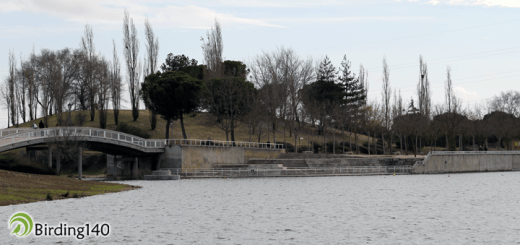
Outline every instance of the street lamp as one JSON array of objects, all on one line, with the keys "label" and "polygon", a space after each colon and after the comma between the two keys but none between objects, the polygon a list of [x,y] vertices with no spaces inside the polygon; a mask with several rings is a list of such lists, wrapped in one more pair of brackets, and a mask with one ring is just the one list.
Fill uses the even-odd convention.
[{"label": "street lamp", "polygon": [[69,126],[71,126],[71,108],[73,104],[71,103],[68,104],[69,112]]}]

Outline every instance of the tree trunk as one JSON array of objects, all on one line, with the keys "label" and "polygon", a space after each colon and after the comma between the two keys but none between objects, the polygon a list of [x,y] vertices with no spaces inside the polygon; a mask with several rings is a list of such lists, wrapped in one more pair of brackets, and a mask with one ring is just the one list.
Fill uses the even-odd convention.
[{"label": "tree trunk", "polygon": [[355,142],[356,150],[356,154],[359,154],[359,147],[357,139],[357,132],[354,133]]},{"label": "tree trunk", "polygon": [[273,143],[276,144],[276,125],[277,124],[273,123]]},{"label": "tree trunk", "polygon": [[418,137],[416,134],[415,141],[415,146],[414,157],[416,157],[418,152],[418,147],[417,149],[418,145]]},{"label": "tree trunk", "polygon": [[118,120],[119,110],[117,109],[115,109],[113,110],[114,114],[114,120],[116,125],[118,125]]},{"label": "tree trunk", "polygon": [[298,153],[298,147],[297,142],[298,138],[296,133],[294,134],[295,140],[295,151],[293,152]]},{"label": "tree trunk", "polygon": [[407,139],[408,138],[405,134],[404,139],[405,137],[404,143],[405,141],[405,154],[408,155]]},{"label": "tree trunk", "polygon": [[180,119],[180,120],[182,132],[184,139],[187,139],[187,137],[184,125],[183,119],[183,115],[181,112]]},{"label": "tree trunk", "polygon": [[447,133],[446,134],[446,151],[449,151],[449,141]]},{"label": "tree trunk", "polygon": [[157,114],[154,112],[150,110],[149,109],[150,122],[151,130],[155,130],[157,125]]},{"label": "tree trunk", "polygon": [[382,134],[382,141],[383,147],[382,145],[383,151],[383,155],[386,155],[386,147],[385,143],[384,132]]},{"label": "tree trunk", "polygon": [[169,131],[171,122],[172,121],[168,119],[166,123],[166,128],[165,132],[166,131],[165,135],[165,139],[169,139]]},{"label": "tree trunk", "polygon": [[371,155],[371,151],[370,153],[371,150],[371,148],[370,145],[371,147],[370,140],[370,131],[367,132],[368,136],[368,145],[367,143],[368,147],[368,155]]},{"label": "tree trunk", "polygon": [[393,139],[393,131],[391,131],[390,137],[389,152],[390,155],[393,155],[392,151]]},{"label": "tree trunk", "polygon": [[335,144],[336,146],[335,132],[334,128],[332,128],[333,132],[333,154],[337,154],[335,152],[335,147],[336,149]]},{"label": "tree trunk", "polygon": [[325,153],[326,154],[328,154],[326,142],[326,133],[325,124],[323,124],[323,140],[324,144],[323,145]]},{"label": "tree trunk", "polygon": [[403,155],[403,144],[402,135],[399,136],[400,140],[400,155]]},{"label": "tree trunk", "polygon": [[374,152],[376,156],[378,154],[377,149],[376,141],[377,143],[375,136],[376,138],[376,133],[374,133],[374,136],[372,138],[372,142],[374,146]]},{"label": "tree trunk", "polygon": [[352,152],[353,152],[352,147],[352,133],[350,130],[349,135],[350,135],[349,144],[349,151]]}]

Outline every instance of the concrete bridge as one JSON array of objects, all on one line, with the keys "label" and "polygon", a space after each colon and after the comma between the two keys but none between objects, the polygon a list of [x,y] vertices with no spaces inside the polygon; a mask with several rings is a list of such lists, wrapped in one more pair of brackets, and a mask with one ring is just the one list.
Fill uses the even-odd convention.
[{"label": "concrete bridge", "polygon": [[[0,130],[0,153],[21,148],[39,145],[59,145],[79,148],[78,165],[78,177],[81,178],[82,154],[82,149],[85,148],[110,154],[126,156],[122,159],[127,162],[132,162],[132,175],[136,178],[140,168],[158,169],[159,166],[153,167],[154,164],[169,167],[182,168],[191,165],[194,161],[195,165],[229,164],[244,163],[251,157],[266,157],[265,150],[269,153],[284,151],[281,144],[246,142],[239,142],[187,139],[147,139],[116,131],[96,128],[82,127],[59,127],[40,129],[24,128]],[[52,148],[49,147],[49,166],[52,167]]]}]

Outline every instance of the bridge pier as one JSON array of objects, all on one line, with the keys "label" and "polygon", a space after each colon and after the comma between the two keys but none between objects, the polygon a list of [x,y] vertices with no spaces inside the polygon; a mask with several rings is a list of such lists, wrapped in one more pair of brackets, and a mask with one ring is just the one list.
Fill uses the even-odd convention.
[{"label": "bridge pier", "polygon": [[82,180],[82,148],[80,147],[78,147],[78,179],[81,180]]},{"label": "bridge pier", "polygon": [[49,168],[52,168],[52,148],[50,144],[49,143],[48,152],[48,164]]},{"label": "bridge pier", "polygon": [[137,179],[138,177],[138,157],[135,157],[133,168],[133,178]]},{"label": "bridge pier", "polygon": [[61,164],[60,162],[61,158],[60,160],[60,155],[61,154],[57,153],[56,160],[56,173],[59,174],[60,174]]}]

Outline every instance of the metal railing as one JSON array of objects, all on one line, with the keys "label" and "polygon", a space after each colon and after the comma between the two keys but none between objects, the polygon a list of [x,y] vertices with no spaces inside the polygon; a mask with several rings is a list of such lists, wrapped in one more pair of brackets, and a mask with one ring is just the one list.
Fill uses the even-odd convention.
[{"label": "metal railing", "polygon": [[265,143],[250,142],[230,141],[209,140],[193,139],[169,139],[165,141],[167,145],[171,144],[176,145],[204,146],[230,147],[256,148],[275,149],[283,149],[283,144]]},{"label": "metal railing", "polygon": [[450,155],[477,154],[520,154],[520,151],[509,151],[503,150],[505,151],[434,151],[430,153],[433,155]]},{"label": "metal railing", "polygon": [[0,138],[7,137],[7,136],[17,134],[26,132],[35,130],[36,129],[28,128],[16,128],[14,129],[8,129],[0,130]]},{"label": "metal railing", "polygon": [[79,127],[59,127],[57,128],[36,129],[29,132],[14,134],[11,136],[0,138],[0,147],[3,146],[26,141],[44,138],[58,137],[62,137],[65,139],[69,137],[78,140],[88,140],[83,138],[89,137],[109,139],[117,141],[121,141],[146,148],[164,148],[165,144],[165,140],[153,140],[145,139],[128,134],[120,132],[109,130],[95,128]]},{"label": "metal railing", "polygon": [[347,167],[317,168],[281,168],[277,169],[257,168],[244,168],[196,169],[169,169],[172,174],[179,175],[185,177],[262,177],[285,176],[325,176],[348,175],[367,175],[390,174],[407,174],[412,172],[412,166],[351,166]]},{"label": "metal railing", "polygon": [[167,145],[171,144],[176,145],[205,146],[230,147],[258,148],[271,149],[283,149],[283,144],[247,142],[239,142],[211,140],[189,139],[145,139],[133,135],[111,130],[86,127],[54,127],[56,128],[34,129],[20,129],[4,130],[0,131],[0,135],[4,134],[4,137],[0,137],[0,147],[20,142],[49,137],[75,137],[76,139],[83,137],[91,137],[109,139],[117,141],[129,143],[138,146],[148,148],[163,148]]}]

